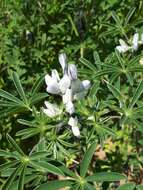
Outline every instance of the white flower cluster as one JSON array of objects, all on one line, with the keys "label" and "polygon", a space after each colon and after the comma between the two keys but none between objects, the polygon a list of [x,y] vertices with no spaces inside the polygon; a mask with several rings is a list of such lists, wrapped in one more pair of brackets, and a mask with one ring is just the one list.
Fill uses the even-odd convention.
[{"label": "white flower cluster", "polygon": [[143,32],[140,37],[139,34],[139,33],[135,33],[133,37],[131,45],[128,45],[124,40],[120,39],[119,41],[120,45],[116,46],[116,48],[120,53],[124,53],[128,51],[128,50],[135,51],[137,50],[140,44],[143,44]]},{"label": "white flower cluster", "polygon": [[[63,53],[59,55],[59,62],[62,68],[63,73],[63,77],[61,79],[56,69],[52,70],[51,75],[51,76],[47,74],[45,77],[45,80],[47,87],[46,89],[48,93],[62,96],[62,100],[65,107],[66,112],[70,114],[71,115],[75,112],[74,100],[82,98],[86,95],[87,92],[90,87],[90,81],[88,80],[80,81],[77,76],[77,69],[75,65],[73,64],[67,64],[67,58],[65,53]],[[43,108],[43,112],[50,117],[54,117],[61,114],[63,112],[57,106],[50,103],[46,101],[45,104],[46,108]],[[71,116],[70,118],[68,123],[71,127],[74,136],[80,136],[80,132],[78,126],[78,121],[77,117],[73,117]]]}]

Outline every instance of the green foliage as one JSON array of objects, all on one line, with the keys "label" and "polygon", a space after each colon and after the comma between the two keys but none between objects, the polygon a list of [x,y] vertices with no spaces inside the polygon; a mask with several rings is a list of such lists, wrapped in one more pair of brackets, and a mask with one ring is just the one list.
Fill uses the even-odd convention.
[{"label": "green foliage", "polygon": [[[143,129],[142,125],[143,119],[143,84],[142,80],[143,66],[143,43],[141,37],[143,33],[143,5],[142,0],[134,1],[136,0],[95,0],[68,0],[64,1],[60,0],[43,0],[39,1],[25,0],[4,0],[0,2],[0,190],[27,190],[31,189],[40,190],[56,190],[66,187],[71,190],[105,190],[109,189],[128,190],[128,189],[139,190],[143,190],[142,182],[143,152],[142,148],[143,142]],[[50,74],[51,70],[56,68],[59,73],[62,73],[58,63],[58,53],[65,52],[68,56],[68,63],[76,64],[80,80],[88,79],[91,83],[90,91],[86,94],[85,98],[74,100],[75,108],[75,112],[71,116],[79,119],[78,128],[80,131],[80,137],[74,137],[68,124],[69,113],[65,112],[64,105],[60,103],[61,96],[56,95],[52,96],[46,92],[46,88],[44,77],[46,74]],[[138,49],[120,53],[116,48],[119,44],[119,39],[124,40],[128,46],[133,46],[133,34],[139,33],[139,40]],[[55,102],[62,111],[61,114],[52,118],[43,113],[44,105],[45,100],[51,102]]]},{"label": "green foliage", "polygon": [[96,144],[94,141],[94,143],[90,145],[90,146],[86,152],[80,165],[80,176],[76,170],[75,173],[75,174],[66,168],[65,167],[61,167],[62,170],[63,168],[63,172],[64,172],[71,177],[67,179],[69,180],[63,181],[65,180],[60,181],[56,181],[50,182],[46,184],[43,184],[39,187],[35,189],[38,190],[43,190],[47,188],[50,189],[54,188],[53,187],[58,190],[59,189],[62,187],[67,187],[67,186],[71,187],[71,189],[76,187],[77,190],[83,189],[85,190],[87,187],[88,186],[93,189],[94,189],[94,185],[89,183],[92,182],[99,182],[110,181],[108,182],[118,181],[126,178],[125,176],[117,173],[111,172],[105,172],[96,173],[90,176],[85,177],[88,169],[89,164],[93,155],[95,151]]}]

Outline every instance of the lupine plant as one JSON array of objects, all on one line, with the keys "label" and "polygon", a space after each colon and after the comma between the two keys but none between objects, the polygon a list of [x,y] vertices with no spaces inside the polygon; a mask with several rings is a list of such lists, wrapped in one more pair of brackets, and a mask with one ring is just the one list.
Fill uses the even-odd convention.
[{"label": "lupine plant", "polygon": [[[48,94],[42,93],[36,93],[42,83],[42,79],[41,78],[37,81],[32,90],[30,95],[26,96],[18,76],[16,73],[12,73],[12,77],[14,84],[21,99],[19,99],[13,95],[3,90],[0,91],[0,96],[4,99],[1,100],[3,108],[8,106],[5,105],[10,105],[1,114],[18,114],[21,112],[31,114],[31,119],[33,116],[33,120],[18,119],[17,121],[21,124],[28,127],[17,132],[16,136],[21,137],[22,141],[37,135],[38,140],[34,147],[29,147],[26,154],[8,133],[6,136],[8,141],[13,149],[13,153],[5,150],[0,150],[0,156],[8,160],[7,162],[0,165],[1,173],[3,178],[7,177],[2,186],[2,190],[8,190],[12,188],[22,190],[32,181],[31,187],[39,190],[46,189],[57,190],[63,187],[69,187],[69,189],[90,189],[101,188],[103,181],[110,182],[118,181],[123,179],[126,180],[126,177],[122,174],[114,172],[94,172],[94,165],[91,165],[93,172],[87,170],[95,153],[97,144],[97,139],[95,139],[96,133],[94,135],[94,126],[103,143],[104,139],[103,136],[114,133],[113,131],[107,128],[102,129],[102,125],[107,121],[98,121],[101,123],[96,123],[94,116],[87,114],[82,116],[82,113],[78,112],[79,107],[75,104],[83,100],[87,94],[91,84],[89,80],[85,80],[81,81],[78,77],[76,65],[72,64],[68,64],[66,54],[62,52],[59,56],[59,61],[62,68],[63,77],[60,77],[57,70],[52,70],[51,76],[48,74],[45,75],[46,90]],[[87,149],[83,158],[80,155],[81,150],[79,148],[80,139],[84,137],[84,128],[88,128],[89,133],[87,133],[88,143]],[[41,108],[35,105],[38,103],[44,98],[48,97],[49,100],[52,94],[51,100],[55,100],[54,96],[58,97],[58,106],[46,100]],[[59,177],[59,179],[54,181],[48,182],[48,177],[52,174],[55,178]],[[69,169],[68,166],[74,163],[75,165],[74,169]],[[36,182],[37,185],[34,184],[34,181],[39,178],[41,179]],[[86,124],[86,120],[91,122],[87,123]],[[61,176],[64,180],[60,180]],[[45,183],[41,185],[40,183]],[[71,133],[72,130],[73,136]]]}]

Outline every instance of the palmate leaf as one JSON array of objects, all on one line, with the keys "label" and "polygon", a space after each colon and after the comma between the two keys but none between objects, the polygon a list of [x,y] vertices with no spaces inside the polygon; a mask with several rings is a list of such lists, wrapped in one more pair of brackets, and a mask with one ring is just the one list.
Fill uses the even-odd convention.
[{"label": "palmate leaf", "polygon": [[69,14],[68,13],[67,17],[69,20],[71,24],[72,30],[72,32],[73,30],[77,38],[79,35],[79,34],[75,24],[71,15]]},{"label": "palmate leaf", "polygon": [[44,99],[49,96],[48,93],[36,93],[38,94],[34,94],[29,100],[30,104],[33,105],[42,100],[43,99]]},{"label": "palmate leaf", "polygon": [[41,131],[40,128],[36,128],[32,127],[34,128],[29,128],[21,130],[16,133],[16,136],[20,136],[22,140],[27,139],[38,134],[40,134]]},{"label": "palmate leaf", "polygon": [[134,72],[139,72],[143,73],[143,66],[132,66],[128,68],[128,71],[131,72],[136,73]]},{"label": "palmate leaf", "polygon": [[8,134],[6,136],[9,143],[21,156],[25,156],[25,154],[22,150],[17,144],[12,137]]},{"label": "palmate leaf", "polygon": [[8,115],[19,113],[24,112],[28,110],[30,109],[28,109],[24,106],[22,105],[24,104],[20,105],[11,106],[0,111],[0,118],[5,117]]},{"label": "palmate leaf", "polygon": [[29,121],[22,119],[18,119],[17,121],[21,124],[23,125],[30,126],[30,127],[37,126],[36,124],[30,121]]},{"label": "palmate leaf", "polygon": [[102,63],[100,59],[100,57],[98,53],[99,52],[94,51],[93,55],[95,63],[96,67],[97,65],[98,70],[101,70]]},{"label": "palmate leaf", "polygon": [[[36,177],[37,179],[37,174],[30,174],[32,175],[25,176],[24,179],[24,184],[25,184],[35,179]],[[10,190],[18,190],[18,186],[19,180],[20,179],[15,180],[15,182],[13,182],[12,187],[11,185]]]},{"label": "palmate leaf", "polygon": [[15,165],[19,163],[19,161],[13,160],[15,161],[11,161],[3,164],[1,165],[0,166],[0,172],[2,172],[2,171],[15,166]]},{"label": "palmate leaf", "polygon": [[132,183],[127,183],[122,185],[117,188],[117,190],[134,190],[135,186],[136,186],[135,183],[134,183],[130,182]]},{"label": "palmate leaf", "polygon": [[0,97],[4,98],[11,101],[16,103],[20,105],[21,104],[23,104],[23,102],[19,99],[14,96],[8,92],[4,91],[5,90],[0,89]]},{"label": "palmate leaf", "polygon": [[19,78],[16,72],[14,72],[13,71],[12,76],[13,81],[18,93],[24,102],[27,103],[27,99],[25,93],[23,89]]},{"label": "palmate leaf", "polygon": [[92,71],[96,72],[97,68],[90,62],[84,58],[80,58],[80,62],[86,66],[86,67]]},{"label": "palmate leaf", "polygon": [[115,98],[116,98],[121,102],[123,103],[123,98],[119,90],[111,84],[106,81],[104,82],[106,82],[109,89],[111,91]]},{"label": "palmate leaf", "polygon": [[59,138],[58,141],[63,145],[67,147],[75,147],[77,145],[73,143],[73,144],[65,141]]},{"label": "palmate leaf", "polygon": [[40,151],[38,152],[32,153],[30,157],[31,160],[35,160],[46,157],[48,155],[49,155],[48,151]]},{"label": "palmate leaf", "polygon": [[80,184],[76,183],[75,184],[74,183],[70,189],[71,190],[81,190]]},{"label": "palmate leaf", "polygon": [[1,190],[10,190],[10,188],[13,182],[21,169],[21,165],[19,165],[13,172],[7,180],[3,186]]},{"label": "palmate leaf", "polygon": [[122,69],[125,70],[125,66],[124,63],[125,65],[124,60],[121,56],[118,50],[115,50],[115,53],[119,63]]},{"label": "palmate leaf", "polygon": [[42,80],[41,77],[35,85],[32,90],[31,96],[28,100],[25,93],[23,89],[20,81],[18,76],[16,72],[13,72],[12,75],[12,79],[19,95],[22,98],[20,99],[18,98],[13,95],[12,94],[1,89],[0,90],[0,97],[7,100],[7,101],[0,100],[1,106],[5,107],[6,109],[0,111],[0,117],[3,117],[8,115],[17,113],[22,112],[23,112],[31,110],[30,106],[32,106],[48,96],[48,93],[37,93],[37,91],[39,88],[41,84]]},{"label": "palmate leaf", "polygon": [[30,164],[35,168],[40,170],[41,169],[43,171],[52,173],[58,175],[63,175],[64,177],[64,173],[57,167],[47,162],[43,161],[41,161],[37,162],[33,160],[34,161],[31,160]]},{"label": "palmate leaf", "polygon": [[96,147],[96,142],[95,142],[93,143],[92,143],[86,152],[80,165],[80,175],[83,177],[85,177],[87,171],[90,163],[93,155],[95,151]]},{"label": "palmate leaf", "polygon": [[136,90],[134,94],[128,107],[130,108],[134,108],[133,107],[136,103],[143,92],[143,81],[141,81]]},{"label": "palmate leaf", "polygon": [[112,11],[112,16],[114,20],[119,27],[122,27],[122,25],[121,21],[115,12],[116,11]]},{"label": "palmate leaf", "polygon": [[56,181],[51,181],[47,183],[41,185],[37,188],[33,189],[36,190],[58,190],[65,187],[70,187],[71,186],[73,182],[69,180],[60,180],[62,181],[58,180],[54,180]]},{"label": "palmate leaf", "polygon": [[124,175],[114,172],[98,172],[100,173],[95,173],[94,175],[86,177],[86,180],[91,182],[96,181],[96,182],[100,182],[109,181],[107,182],[113,181],[117,181],[125,179],[126,179],[128,178]]},{"label": "palmate leaf", "polygon": [[14,153],[3,150],[0,150],[0,157],[11,158],[16,158],[17,157],[15,153],[14,155]]},{"label": "palmate leaf", "polygon": [[129,22],[134,13],[136,9],[135,7],[132,7],[129,11],[125,18],[125,19],[124,25],[126,26]]},{"label": "palmate leaf", "polygon": [[64,165],[59,167],[59,168],[66,174],[71,177],[76,179],[77,178],[76,174],[65,166]]},{"label": "palmate leaf", "polygon": [[[19,105],[21,105],[14,102],[8,101],[0,100],[0,105],[3,107],[7,107],[5,108],[10,107],[15,107]],[[22,104],[22,103],[21,102],[21,104]]]},{"label": "palmate leaf", "polygon": [[86,183],[84,190],[95,190],[95,187],[89,183]]},{"label": "palmate leaf", "polygon": [[44,80],[44,75],[43,75],[39,77],[34,84],[31,91],[31,96],[32,96],[36,94],[40,88]]},{"label": "palmate leaf", "polygon": [[18,185],[18,190],[24,190],[24,179],[25,175],[26,165],[23,165],[20,175]]},{"label": "palmate leaf", "polygon": [[[96,72],[93,76],[92,74],[92,79],[93,79],[106,75],[111,74],[115,73],[113,74],[118,73],[118,76],[121,72],[117,69],[110,68],[112,69],[106,68],[108,69],[104,69],[101,71]],[[91,76],[91,73],[90,74]]]}]

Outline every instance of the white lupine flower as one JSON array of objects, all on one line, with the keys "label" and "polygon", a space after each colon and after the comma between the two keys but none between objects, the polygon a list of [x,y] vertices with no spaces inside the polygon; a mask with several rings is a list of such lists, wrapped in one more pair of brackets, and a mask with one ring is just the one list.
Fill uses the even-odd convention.
[{"label": "white lupine flower", "polygon": [[130,48],[126,43],[124,40],[120,39],[119,41],[120,45],[118,46],[116,46],[116,48],[120,53],[124,53],[130,49]]},{"label": "white lupine flower", "polygon": [[68,74],[71,79],[72,80],[76,80],[77,78],[77,69],[75,65],[73,64],[69,64],[68,67]]},{"label": "white lupine flower", "polygon": [[58,73],[56,69],[53,69],[51,74],[52,78],[56,80],[58,83],[60,80],[60,78]]},{"label": "white lupine flower", "polygon": [[[71,115],[75,112],[75,107],[73,103],[74,98],[75,99],[79,99],[84,98],[87,92],[91,85],[89,80],[80,81],[77,77],[77,69],[75,65],[73,64],[67,65],[67,60],[66,55],[65,53],[61,53],[59,56],[59,61],[63,71],[63,77],[60,79],[59,75],[56,69],[52,70],[51,76],[47,74],[45,77],[45,81],[47,85],[47,87],[46,89],[48,93],[55,94],[62,96],[63,103],[65,106],[65,111]],[[48,102],[45,102],[46,108],[42,108],[44,113],[50,117],[54,117],[62,113],[62,112],[57,106],[52,104]],[[70,117],[68,124],[70,125],[73,133],[76,137],[80,136],[80,132],[78,126],[77,127],[78,122],[77,118]]]},{"label": "white lupine flower", "polygon": [[63,72],[64,74],[67,66],[67,58],[65,53],[61,53],[60,55],[59,53],[59,62],[62,68]]},{"label": "white lupine flower", "polygon": [[75,112],[75,108],[73,102],[69,101],[65,106],[66,108],[66,112],[70,114],[70,115],[74,113]]},{"label": "white lupine flower", "polygon": [[62,92],[63,95],[70,86],[71,84],[71,81],[68,75],[66,73],[60,81],[59,84],[60,91]]},{"label": "white lupine flower", "polygon": [[50,76],[47,74],[45,77],[45,81],[47,85],[47,88],[46,89],[48,93],[55,94],[59,94],[60,92],[58,81],[54,78]]},{"label": "white lupine flower", "polygon": [[73,133],[75,135],[73,136],[79,137],[80,135],[80,131],[78,127],[78,119],[76,118],[71,117],[69,120],[68,125],[70,125]]},{"label": "white lupine flower", "polygon": [[46,89],[48,93],[55,94],[60,94],[58,95],[64,94],[69,87],[70,87],[71,83],[71,81],[69,77],[67,77],[69,76],[65,74],[61,80],[60,79],[58,72],[56,70],[52,70],[52,76],[49,76],[48,73],[45,77],[45,81],[47,85],[47,88]]},{"label": "white lupine flower", "polygon": [[85,90],[88,90],[91,86],[91,84],[89,80],[86,80],[82,81],[82,84]]},{"label": "white lupine flower", "polygon": [[69,102],[72,102],[73,98],[72,89],[67,89],[65,94],[62,96],[63,100],[63,103],[66,104]]},{"label": "white lupine flower", "polygon": [[116,48],[120,53],[124,52],[122,53],[126,52],[122,46],[116,46]]},{"label": "white lupine flower", "polygon": [[80,135],[80,131],[78,127],[76,126],[75,126],[71,127],[71,128],[74,136],[79,137]]},{"label": "white lupine flower", "polygon": [[133,41],[132,42],[134,51],[135,49],[135,52],[138,48],[139,34],[137,33],[135,33],[133,37]]},{"label": "white lupine flower", "polygon": [[91,86],[90,81],[88,80],[81,81],[78,79],[71,82],[71,87],[73,92],[74,98],[75,100],[82,99],[86,96],[87,92],[87,91]]},{"label": "white lupine flower", "polygon": [[43,112],[48,116],[51,117],[51,118],[61,114],[62,111],[55,105],[50,103],[47,101],[43,102],[45,103],[46,108],[42,108]]}]

